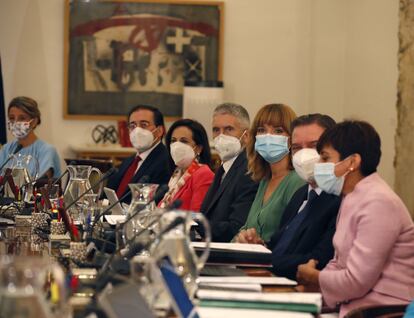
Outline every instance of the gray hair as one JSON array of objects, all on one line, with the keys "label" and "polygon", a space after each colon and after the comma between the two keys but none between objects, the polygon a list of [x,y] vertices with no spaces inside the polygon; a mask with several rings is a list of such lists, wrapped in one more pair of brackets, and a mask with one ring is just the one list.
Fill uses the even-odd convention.
[{"label": "gray hair", "polygon": [[217,115],[224,114],[228,114],[233,116],[237,118],[241,126],[245,129],[249,129],[250,125],[250,120],[249,115],[246,109],[242,106],[238,104],[232,103],[225,103],[218,105],[215,109],[213,113],[213,117]]}]

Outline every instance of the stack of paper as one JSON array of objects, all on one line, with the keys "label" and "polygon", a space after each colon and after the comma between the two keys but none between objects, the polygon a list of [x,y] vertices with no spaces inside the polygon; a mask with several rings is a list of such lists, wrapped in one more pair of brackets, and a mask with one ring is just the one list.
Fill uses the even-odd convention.
[{"label": "stack of paper", "polygon": [[[248,266],[271,267],[271,251],[262,245],[256,244],[225,243],[210,243],[210,254],[207,262],[211,264],[233,264],[239,266]],[[202,242],[192,242],[191,245],[197,252],[201,252],[205,249],[206,243]]]},{"label": "stack of paper", "polygon": [[200,307],[196,310],[201,318],[227,318],[229,317],[246,318],[258,317],[263,318],[313,318],[314,316],[309,313],[294,312],[288,311],[264,310],[247,309],[225,308]]},{"label": "stack of paper", "polygon": [[200,300],[200,307],[241,308],[268,310],[276,310],[302,312],[313,313],[315,314],[320,313],[322,302],[322,297],[320,293],[264,293],[242,292],[212,291],[208,290],[198,290],[197,295]]},{"label": "stack of paper", "polygon": [[218,277],[214,277],[205,276],[197,278],[198,283],[221,283],[226,284],[224,283],[233,284],[255,284],[266,285],[287,286],[296,286],[298,282],[282,277],[267,277],[245,276],[240,276]]},{"label": "stack of paper", "polygon": [[280,277],[256,277],[242,276],[220,277],[210,277],[199,277],[197,281],[199,289],[235,291],[241,291],[246,292],[250,291],[255,292],[262,292],[262,285],[287,286],[294,286],[298,284],[294,281],[286,278]]}]

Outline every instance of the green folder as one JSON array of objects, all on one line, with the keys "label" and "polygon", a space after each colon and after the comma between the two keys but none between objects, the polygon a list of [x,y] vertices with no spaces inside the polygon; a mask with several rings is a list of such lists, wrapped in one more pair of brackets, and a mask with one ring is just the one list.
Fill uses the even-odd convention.
[{"label": "green folder", "polygon": [[205,307],[210,307],[233,308],[257,309],[268,310],[275,310],[292,311],[309,313],[313,313],[315,314],[319,312],[318,308],[315,304],[293,303],[278,303],[266,302],[244,301],[238,301],[216,300],[205,300],[200,300],[200,306]]}]

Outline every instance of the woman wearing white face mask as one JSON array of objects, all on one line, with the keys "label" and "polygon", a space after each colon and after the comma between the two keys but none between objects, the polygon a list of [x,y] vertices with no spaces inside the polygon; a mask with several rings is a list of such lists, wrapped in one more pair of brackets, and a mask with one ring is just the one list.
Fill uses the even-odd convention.
[{"label": "woman wearing white face mask", "polygon": [[200,207],[209,187],[213,180],[214,175],[209,166],[211,159],[210,149],[206,132],[203,126],[196,121],[189,119],[183,119],[175,122],[170,128],[166,135],[166,144],[170,153],[172,165],[175,166],[175,171],[169,182],[169,190],[159,204],[159,206],[164,207],[178,199],[182,201],[181,209],[193,211],[199,211]]},{"label": "woman wearing white face mask", "polygon": [[242,243],[263,243],[269,241],[272,235],[277,231],[282,214],[294,193],[306,183],[299,177],[293,169],[291,162],[290,147],[290,124],[297,116],[290,107],[282,104],[270,104],[261,108],[255,117],[251,130],[251,138],[247,145],[247,150],[249,165],[249,171],[254,181],[260,181],[259,187],[249,213],[246,223],[235,238],[236,241]]},{"label": "woman wearing white face mask", "polygon": [[314,177],[319,187],[326,192],[343,196],[333,240],[336,255],[321,272],[315,269],[316,262],[312,260],[298,268],[297,278],[305,290],[320,290],[327,305],[333,307],[340,303],[340,318],[351,310],[359,307],[373,305],[407,304],[414,298],[414,225],[407,209],[401,200],[376,172],[381,157],[380,136],[369,123],[357,121],[345,121],[325,131],[318,143],[317,149],[321,156],[321,162],[314,165]]},{"label": "woman wearing white face mask", "polygon": [[[39,166],[38,176],[59,177],[61,173],[59,157],[55,148],[41,140],[37,137],[34,131],[37,126],[41,123],[41,115],[36,101],[28,97],[16,97],[9,103],[8,110],[8,129],[16,140],[10,142],[4,145],[0,152],[0,165],[6,162],[11,154],[17,150],[19,145],[23,148],[17,153],[24,155],[30,155],[38,160]],[[35,176],[34,166],[29,166],[29,171],[33,177]]]}]

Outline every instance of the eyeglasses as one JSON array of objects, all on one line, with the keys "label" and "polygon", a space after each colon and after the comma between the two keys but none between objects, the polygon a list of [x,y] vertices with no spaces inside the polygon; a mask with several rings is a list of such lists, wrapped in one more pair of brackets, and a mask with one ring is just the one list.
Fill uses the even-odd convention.
[{"label": "eyeglasses", "polygon": [[137,127],[144,128],[142,129],[147,129],[155,125],[147,121],[140,121],[138,122],[134,121],[130,121],[127,126],[129,130],[133,130]]}]

